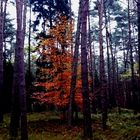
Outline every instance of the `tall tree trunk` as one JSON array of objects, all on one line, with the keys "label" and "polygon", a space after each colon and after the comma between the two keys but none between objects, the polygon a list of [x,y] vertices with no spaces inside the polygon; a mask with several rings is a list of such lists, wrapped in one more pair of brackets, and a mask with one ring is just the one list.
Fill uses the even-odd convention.
[{"label": "tall tree trunk", "polygon": [[[15,56],[14,71],[13,84],[12,103],[11,116],[10,129],[10,133],[11,139],[18,136],[18,129],[20,125],[20,112],[21,114],[20,109],[20,91],[19,87],[20,79],[19,80],[20,73],[19,68],[20,70],[20,63],[18,63],[22,60],[20,60],[21,56],[21,52],[23,51],[22,44],[22,38],[23,34],[21,33],[23,33],[22,28],[22,11],[23,5],[22,7],[21,1],[16,1],[16,8],[17,24],[16,37],[16,41]],[[21,74],[22,76],[22,73]]]},{"label": "tall tree trunk", "polygon": [[86,138],[90,138],[90,139],[92,138],[92,134],[91,117],[90,109],[89,92],[89,88],[88,77],[88,73],[87,56],[87,17],[88,13],[89,1],[87,0],[81,0],[81,8],[82,6],[81,15],[81,25],[82,23],[81,32],[81,71],[82,87],[83,103],[83,107],[84,123],[84,137]]},{"label": "tall tree trunk", "polygon": [[32,11],[31,7],[31,3],[29,1],[29,20],[28,18],[29,22],[28,27],[28,33],[29,31],[28,36],[28,66],[26,78],[26,85],[27,99],[27,110],[31,111],[32,110],[31,106],[30,95],[31,93],[32,79],[31,64],[31,17],[32,19],[31,13],[32,15],[31,9]]},{"label": "tall tree trunk", "polygon": [[112,98],[111,83],[111,76],[112,72],[111,74],[111,68],[110,63],[111,65],[110,59],[109,46],[110,48],[109,44],[110,46],[109,38],[108,23],[107,18],[107,14],[105,4],[104,2],[104,8],[105,22],[106,35],[106,39],[107,51],[107,66],[108,80],[108,85],[107,83],[108,89],[107,87],[108,91],[108,101],[110,109],[112,106]]},{"label": "tall tree trunk", "polygon": [[2,97],[3,99],[3,18],[4,20],[3,15],[3,0],[1,0],[0,5],[0,123],[3,122],[3,109],[1,108],[3,108],[2,104],[3,100]]},{"label": "tall tree trunk", "polygon": [[126,50],[125,47],[126,49],[125,43],[124,30],[125,29],[121,28],[121,35],[122,41],[123,55],[123,61],[124,67],[124,71],[125,73],[128,67],[128,57],[129,49]]},{"label": "tall tree trunk", "polygon": [[137,20],[138,26],[138,50],[139,64],[139,78],[140,76],[140,0],[138,0],[137,3],[137,12],[138,22]]},{"label": "tall tree trunk", "polygon": [[103,37],[102,33],[103,25],[103,0],[98,0],[98,6],[99,22],[99,43],[100,59],[100,76],[101,92],[102,108],[102,121],[103,129],[106,129],[107,115],[107,98],[106,83],[105,69],[104,58],[103,43]]},{"label": "tall tree trunk", "polygon": [[24,43],[26,24],[26,1],[22,0],[16,0],[16,5],[17,23],[16,42],[15,55],[14,74],[13,94],[13,100],[11,118],[10,128],[10,132],[11,140],[13,137],[17,137],[19,124],[20,122],[21,132],[21,140],[28,140],[27,125],[26,105],[26,101],[25,86],[25,81],[24,62]]},{"label": "tall tree trunk", "polygon": [[[23,0],[23,15],[22,28],[22,32],[23,32],[21,36],[22,36],[21,41],[22,41],[21,48],[22,52],[21,50],[20,54],[21,52],[20,57],[21,55],[19,63],[20,65],[20,70],[19,68],[20,75],[19,79],[21,80],[20,83],[19,88],[20,86],[20,92],[19,90],[20,98],[20,102],[21,118],[21,140],[28,140],[28,136],[27,123],[27,109],[26,98],[25,83],[25,71],[24,66],[25,68],[24,63],[24,42],[25,38],[26,26],[26,21],[27,5],[27,0]],[[18,8],[17,11],[18,13]]]},{"label": "tall tree trunk", "polygon": [[30,7],[29,14],[29,28],[28,41],[28,67],[29,79],[29,83],[30,85],[31,77],[31,3],[29,3],[29,9]]},{"label": "tall tree trunk", "polygon": [[95,86],[94,81],[95,77],[94,79],[95,72],[95,68],[96,70],[95,65],[95,56],[94,47],[94,43],[92,46],[91,33],[91,28],[90,13],[90,8],[89,6],[88,13],[88,45],[89,55],[88,53],[89,57],[89,74],[91,82],[90,87],[90,94],[91,92],[93,97],[92,100],[92,112],[94,112],[95,114],[96,110],[95,100],[94,96],[95,98],[94,92],[94,88]]},{"label": "tall tree trunk", "polygon": [[73,59],[72,64],[72,71],[71,84],[70,91],[69,106],[69,111],[68,120],[69,126],[71,126],[73,121],[74,104],[74,100],[75,92],[76,84],[77,72],[78,58],[79,52],[80,36],[81,20],[81,14],[80,16],[81,8],[81,4],[78,5],[80,5],[79,8],[78,18],[77,29],[76,34],[75,47]]},{"label": "tall tree trunk", "polygon": [[129,31],[128,38],[128,46],[130,50],[130,59],[131,73],[131,89],[133,100],[133,105],[134,113],[138,112],[136,110],[137,106],[137,102],[135,90],[135,81],[136,83],[134,76],[134,68],[133,53],[133,48],[131,40],[131,23],[130,19],[131,21],[130,12],[130,0],[128,0],[128,33]]},{"label": "tall tree trunk", "polygon": [[93,77],[94,73],[92,72],[94,72],[93,67],[93,58],[92,51],[91,38],[91,30],[90,25],[91,27],[90,22],[90,14],[88,9],[88,42],[89,56],[89,74],[91,82],[91,86],[90,84],[92,95],[93,93],[93,85],[94,87],[93,82],[94,84],[93,80],[94,81]]},{"label": "tall tree trunk", "polygon": [[[3,34],[6,34],[4,33],[6,25],[5,24],[6,17],[7,7],[8,0],[5,0],[4,8],[3,17]],[[6,40],[4,38],[4,50],[6,50]]]},{"label": "tall tree trunk", "polygon": [[[138,0],[137,3],[137,15],[138,19],[137,23],[138,27],[138,57],[139,61],[138,59],[139,68],[138,70],[139,76],[139,82],[140,80],[140,0]],[[138,94],[139,92],[138,99],[139,97],[138,106],[140,106],[140,89],[139,91]],[[140,84],[136,84],[139,86],[140,88]],[[139,110],[140,112],[140,107],[138,108]]]},{"label": "tall tree trunk", "polygon": [[112,38],[111,35],[112,37],[111,33],[112,34],[111,30],[110,15],[110,11],[108,11],[109,23],[109,31],[107,32],[109,32],[108,36],[109,40],[109,46],[111,57],[110,56],[111,60],[111,68],[110,66],[111,72],[110,76],[111,78],[111,88],[110,86],[111,90],[111,97],[110,95],[111,99],[111,106],[114,107],[116,106],[116,101],[115,97],[116,97],[115,87],[116,81],[115,80],[116,76],[115,73],[116,75],[115,70],[115,53],[113,54]]}]

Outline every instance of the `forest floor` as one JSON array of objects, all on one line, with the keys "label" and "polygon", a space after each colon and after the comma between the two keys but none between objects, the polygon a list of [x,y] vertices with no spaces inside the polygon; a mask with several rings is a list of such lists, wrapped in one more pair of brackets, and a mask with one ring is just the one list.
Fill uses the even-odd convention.
[{"label": "forest floor", "polygon": [[[71,128],[69,128],[66,121],[61,120],[59,116],[61,114],[54,112],[46,112],[34,113],[34,112],[28,114],[28,124],[29,140],[81,140],[82,130],[82,115],[78,115],[81,117],[80,118],[75,125]],[[101,116],[100,114],[96,115],[92,115],[93,136],[93,140],[140,140],[140,114],[134,115],[133,112],[129,110],[123,109],[121,115],[117,113],[111,112],[109,114],[107,125],[107,130],[103,131],[102,129]],[[7,114],[6,113],[4,123],[0,125],[0,140],[8,140],[9,122],[9,115]]]}]

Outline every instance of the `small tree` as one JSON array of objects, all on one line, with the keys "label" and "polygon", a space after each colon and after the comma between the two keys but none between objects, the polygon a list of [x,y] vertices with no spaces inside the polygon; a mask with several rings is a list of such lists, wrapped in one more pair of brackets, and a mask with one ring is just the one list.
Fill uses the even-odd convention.
[{"label": "small tree", "polygon": [[[50,104],[52,104],[60,108],[65,110],[68,109],[70,90],[71,69],[71,65],[72,61],[70,47],[72,35],[71,33],[72,33],[71,29],[73,29],[73,25],[67,18],[63,16],[59,18],[59,20],[54,28],[50,29],[49,34],[50,35],[46,35],[45,34],[46,38],[41,39],[40,45],[37,48],[38,52],[40,52],[40,56],[37,61],[37,64],[39,68],[38,71],[38,82],[34,85],[37,86],[42,86],[44,90],[41,94],[41,90],[37,93],[35,93],[33,97],[39,101],[43,103]],[[76,93],[77,91],[77,95],[75,98],[76,102],[80,103],[79,105],[81,108],[81,102],[78,100],[81,100],[81,96],[79,92],[80,84],[80,80],[77,84],[77,88]]]}]

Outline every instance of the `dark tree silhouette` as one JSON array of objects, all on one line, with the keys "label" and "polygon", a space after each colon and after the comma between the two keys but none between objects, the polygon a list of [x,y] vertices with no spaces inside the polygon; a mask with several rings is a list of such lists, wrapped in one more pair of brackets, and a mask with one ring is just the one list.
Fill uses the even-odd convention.
[{"label": "dark tree silhouette", "polygon": [[28,140],[27,123],[26,106],[26,102],[25,85],[25,81],[24,62],[24,43],[26,24],[26,1],[22,0],[16,0],[16,6],[17,24],[16,40],[15,57],[14,72],[13,83],[12,106],[11,118],[10,127],[10,133],[11,139],[12,139],[18,135],[18,129],[20,125],[21,131],[21,140]]}]

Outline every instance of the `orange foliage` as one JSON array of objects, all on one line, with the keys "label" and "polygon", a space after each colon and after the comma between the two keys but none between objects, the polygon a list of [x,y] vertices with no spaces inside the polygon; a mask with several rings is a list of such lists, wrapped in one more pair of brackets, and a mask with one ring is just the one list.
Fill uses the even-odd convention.
[{"label": "orange foliage", "polygon": [[[46,78],[46,82],[38,82],[33,85],[37,86],[41,86],[45,88],[46,92],[44,93],[40,92],[34,93],[33,97],[42,103],[53,104],[59,107],[63,108],[67,106],[69,101],[71,76],[71,70],[72,56],[70,52],[70,48],[72,37],[72,33],[71,29],[73,29],[73,26],[70,21],[67,20],[66,17],[60,17],[60,19],[57,23],[55,27],[49,30],[49,35],[50,35],[54,38],[42,39],[39,47],[38,48],[43,55],[44,57],[45,58],[41,61],[47,62],[51,62],[52,66],[49,68],[41,68],[41,70],[40,70],[46,77],[50,77],[51,78]],[[77,83],[76,88],[75,101],[77,105],[81,108],[82,106],[81,84],[81,80],[78,80]]]}]

